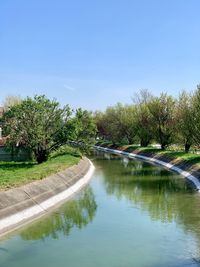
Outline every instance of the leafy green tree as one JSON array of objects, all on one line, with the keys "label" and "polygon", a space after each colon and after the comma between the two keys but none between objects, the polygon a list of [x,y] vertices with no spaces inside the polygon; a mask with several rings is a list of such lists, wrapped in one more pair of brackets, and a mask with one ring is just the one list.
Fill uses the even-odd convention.
[{"label": "leafy green tree", "polygon": [[152,116],[152,120],[153,132],[155,134],[155,138],[161,145],[161,149],[165,149],[168,145],[172,143],[175,131],[175,101],[172,97],[167,95],[167,94],[162,93],[159,97],[155,97],[148,103],[148,107],[150,112]]},{"label": "leafy green tree", "polygon": [[4,128],[9,137],[8,140],[8,146],[18,146],[22,145],[26,148],[32,151],[38,163],[41,163],[47,160],[49,155],[51,151],[59,147],[67,141],[71,135],[70,126],[70,121],[71,111],[68,105],[61,109],[58,102],[54,100],[52,101],[48,99],[44,96],[35,96],[33,99],[29,97],[22,101],[18,104],[11,107],[4,115]]},{"label": "leafy green tree", "polygon": [[148,108],[146,103],[143,103],[136,106],[136,124],[137,128],[136,129],[138,138],[139,138],[141,147],[145,147],[148,146],[153,136],[152,131],[152,119],[151,114]]},{"label": "leafy green tree", "polygon": [[136,116],[135,121],[136,119],[137,131],[137,135],[140,141],[140,145],[143,147],[144,147],[148,146],[152,138],[152,117],[148,107],[148,103],[153,99],[153,95],[146,89],[142,89],[137,93],[135,95],[132,99],[135,104]]},{"label": "leafy green tree", "polygon": [[119,141],[121,137],[121,129],[119,128],[118,115],[115,108],[113,107],[108,107],[104,113],[103,114],[101,113],[96,114],[95,120],[97,125],[98,130],[98,134],[101,138],[110,140],[114,143]]},{"label": "leafy green tree", "polygon": [[123,140],[129,144],[132,144],[134,141],[136,134],[136,125],[135,121],[136,115],[136,111],[135,106],[131,105],[124,105],[118,104],[116,107],[116,112],[118,116],[118,120],[119,126],[121,130],[120,135],[121,133],[121,140]]},{"label": "leafy green tree", "polygon": [[182,91],[179,96],[178,102],[177,104],[176,115],[177,135],[177,139],[181,141],[180,142],[184,144],[186,154],[187,153],[188,153],[190,148],[193,143],[194,127],[193,129],[194,111],[192,97],[193,96],[185,91]]},{"label": "leafy green tree", "polygon": [[[103,123],[101,126],[104,131],[104,135],[105,139],[111,140],[114,143],[119,142],[121,138],[121,129],[119,126],[118,115],[116,109],[113,107],[108,107],[106,110],[102,119],[102,123]],[[99,123],[100,125],[100,122]]]},{"label": "leafy green tree", "polygon": [[80,108],[76,110],[75,116],[72,120],[73,130],[74,131],[73,138],[72,140],[80,144],[82,149],[86,151],[88,150],[89,146],[93,145],[95,142],[97,130],[96,124],[92,112],[90,112]]},{"label": "leafy green tree", "polygon": [[9,110],[10,108],[21,103],[22,100],[20,96],[18,96],[10,95],[6,97],[3,103],[3,107],[5,111]]},{"label": "leafy green tree", "polygon": [[193,139],[195,144],[199,146],[200,146],[200,85],[198,85],[193,97],[193,120],[191,121],[191,125],[193,132]]},{"label": "leafy green tree", "polygon": [[106,139],[106,128],[105,121],[104,116],[105,118],[105,113],[104,113],[100,111],[96,111],[93,113],[93,117],[96,124],[97,130],[96,134],[96,138]]},{"label": "leafy green tree", "polygon": [[96,121],[99,135],[105,139],[111,140],[114,143],[120,143],[124,142],[129,144],[133,143],[134,137],[135,139],[136,131],[134,122],[135,116],[135,110],[134,106],[130,105],[123,105],[119,103],[117,105],[110,107],[108,107],[104,114],[100,113],[96,114]]}]

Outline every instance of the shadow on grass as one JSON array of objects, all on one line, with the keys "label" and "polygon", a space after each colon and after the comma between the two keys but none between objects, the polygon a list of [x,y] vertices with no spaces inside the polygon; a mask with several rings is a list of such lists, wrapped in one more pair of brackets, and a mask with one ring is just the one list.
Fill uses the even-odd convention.
[{"label": "shadow on grass", "polygon": [[141,147],[139,146],[134,145],[127,147],[122,151],[130,153],[134,151],[139,148]]},{"label": "shadow on grass", "polygon": [[48,159],[52,160],[50,159],[55,159],[61,156],[68,156],[66,155],[71,156],[78,158],[81,158],[81,154],[78,152],[71,153],[67,153],[63,152],[64,153],[60,153],[55,155],[50,156],[50,158]]},{"label": "shadow on grass", "polygon": [[35,162],[10,162],[4,163],[6,162],[0,162],[0,170],[11,170],[24,169],[28,169],[34,167],[35,165],[39,165]]},{"label": "shadow on grass", "polygon": [[162,151],[161,149],[152,147],[143,147],[135,145],[130,145],[132,146],[129,146],[124,149],[123,150],[123,151],[131,153],[131,152],[135,152],[134,153],[138,151],[136,150],[140,150],[137,152],[143,152],[152,153],[156,153]]}]

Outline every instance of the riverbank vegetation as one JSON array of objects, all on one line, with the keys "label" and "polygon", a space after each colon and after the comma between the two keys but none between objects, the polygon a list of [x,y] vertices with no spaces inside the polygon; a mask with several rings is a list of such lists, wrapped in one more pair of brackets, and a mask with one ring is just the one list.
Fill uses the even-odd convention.
[{"label": "riverbank vegetation", "polygon": [[114,144],[119,144],[123,145],[138,144],[142,147],[146,147],[154,143],[159,145],[163,151],[175,144],[179,151],[189,152],[192,146],[193,150],[199,150],[200,144],[200,87],[199,85],[194,93],[187,93],[186,91],[182,91],[177,98],[175,98],[165,93],[161,93],[160,96],[154,96],[146,90],[141,90],[133,99],[133,104],[129,105],[124,105],[119,103],[114,106],[108,107],[105,112],[96,112],[95,116],[98,132],[98,136],[99,140],[108,141]]},{"label": "riverbank vegetation", "polygon": [[86,110],[80,108],[74,111],[67,105],[63,107],[55,100],[50,100],[43,95],[32,98],[28,97],[24,99],[20,99],[15,97],[10,97],[6,99],[4,107],[4,113],[0,120],[0,125],[3,129],[4,140],[6,138],[6,149],[12,154],[16,154],[20,147],[24,149],[31,155],[27,162],[0,162],[0,190],[4,190],[9,188],[14,187],[36,180],[42,179],[50,175],[63,170],[79,162],[83,153],[87,151],[90,146],[95,143],[96,131],[96,125],[92,113]]},{"label": "riverbank vegetation", "polygon": [[51,155],[47,161],[40,164],[34,161],[24,162],[0,162],[0,190],[6,190],[10,188],[16,187],[36,180],[40,180],[48,176],[64,170],[73,165],[77,164],[80,160],[80,153],[70,147],[68,152],[65,147],[65,153],[56,153]]},{"label": "riverbank vegetation", "polygon": [[28,97],[25,99],[6,107],[3,117],[2,116],[3,133],[7,138],[6,146],[12,150],[16,150],[20,146],[29,150],[35,160],[39,163],[47,161],[52,152],[56,151],[62,146],[66,144],[70,144],[72,141],[81,144],[80,148],[85,149],[90,145],[94,143],[96,134],[96,125],[91,112],[80,108],[74,111],[67,105],[63,107],[55,100],[51,100],[42,95],[43,96],[36,96],[33,98]]},{"label": "riverbank vegetation", "polygon": [[114,145],[108,141],[104,142],[105,141],[100,141],[95,145],[99,146],[103,146],[101,147],[119,150],[130,153],[140,154],[149,157],[155,157],[164,161],[168,162],[172,162],[175,164],[182,164],[182,168],[186,169],[187,168],[196,167],[196,169],[200,169],[200,156],[199,152],[192,150],[191,151],[186,153],[185,151],[180,149],[180,147],[174,146],[169,146],[167,149],[163,150],[158,147],[159,146],[150,145],[146,147],[142,147],[139,145],[125,145],[119,144],[119,143]]}]

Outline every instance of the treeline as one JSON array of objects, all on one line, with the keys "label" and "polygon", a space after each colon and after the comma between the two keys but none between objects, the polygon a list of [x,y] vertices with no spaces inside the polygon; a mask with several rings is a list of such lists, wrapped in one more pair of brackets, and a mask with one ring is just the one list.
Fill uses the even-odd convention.
[{"label": "treeline", "polygon": [[98,138],[111,141],[115,144],[116,143],[130,144],[139,143],[143,147],[148,146],[152,141],[160,144],[162,149],[167,149],[165,148],[172,144],[178,144],[183,146],[187,153],[192,145],[199,146],[200,144],[200,86],[197,86],[197,88],[193,93],[189,93],[183,90],[176,99],[174,97],[165,93],[161,93],[160,96],[153,96],[148,90],[141,90],[133,99],[133,104],[129,105],[124,105],[120,103],[114,106],[108,107],[105,112],[96,112],[95,116],[98,132]]},{"label": "treeline", "polygon": [[80,108],[75,111],[71,109],[69,105],[62,107],[60,105],[56,100],[51,100],[43,95],[32,98],[28,97],[24,99],[20,99],[17,97],[11,97],[7,98],[4,104],[4,109],[5,111],[0,121],[3,126],[3,135],[6,136],[6,143],[7,147],[13,150],[21,146],[25,148],[31,152],[38,163],[41,163],[48,160],[49,156],[53,151],[57,150],[62,146],[66,144],[71,144],[72,142],[79,143],[82,148],[85,149],[95,142],[96,132],[96,126],[92,112],[87,111]]}]

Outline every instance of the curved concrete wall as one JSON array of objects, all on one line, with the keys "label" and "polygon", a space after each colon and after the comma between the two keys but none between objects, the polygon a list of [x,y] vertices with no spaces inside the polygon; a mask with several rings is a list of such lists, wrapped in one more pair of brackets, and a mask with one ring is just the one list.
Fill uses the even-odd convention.
[{"label": "curved concrete wall", "polygon": [[12,189],[4,192],[0,192],[0,235],[5,233],[16,228],[25,223],[43,214],[56,205],[61,203],[83,187],[89,180],[93,174],[94,168],[93,164],[87,158],[83,158],[85,159],[80,160],[79,164],[69,168],[66,170],[39,181],[36,181],[18,188]]},{"label": "curved concrete wall", "polygon": [[196,190],[200,192],[200,183],[199,179],[190,173],[175,166],[173,164],[164,162],[164,161],[149,157],[133,153],[130,153],[114,149],[105,148],[100,146],[95,146],[96,149],[106,152],[109,152],[118,155],[123,155],[130,158],[136,158],[160,165],[168,169],[176,172],[183,176],[185,178],[192,182]]}]

